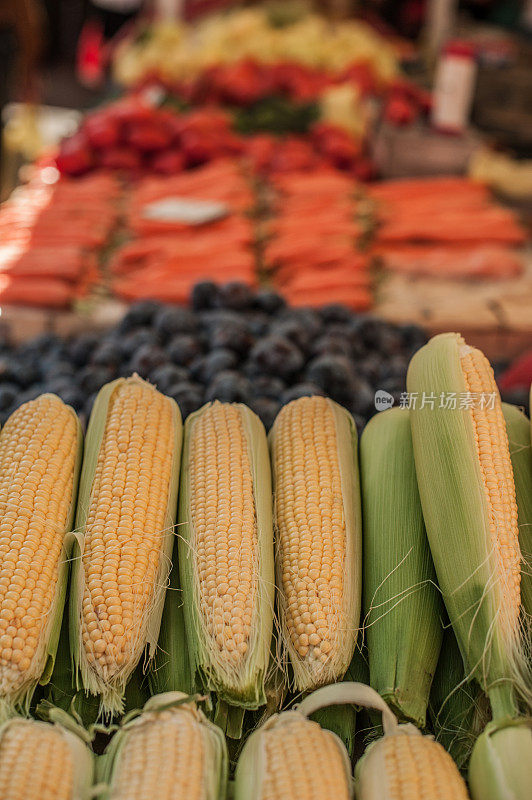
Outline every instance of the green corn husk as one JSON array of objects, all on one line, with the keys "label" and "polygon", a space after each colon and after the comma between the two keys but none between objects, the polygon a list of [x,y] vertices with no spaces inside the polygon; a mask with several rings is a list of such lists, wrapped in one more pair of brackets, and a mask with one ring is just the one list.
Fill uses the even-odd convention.
[{"label": "green corn husk", "polygon": [[[87,695],[82,691],[78,690],[70,652],[69,633],[70,628],[69,619],[70,609],[68,603],[65,607],[56,658],[52,675],[43,695],[43,699],[38,708],[44,703],[67,712],[81,721],[84,726],[89,727],[96,722],[99,712],[99,698],[93,695]],[[68,586],[68,596],[71,594],[71,577]]]},{"label": "green corn husk", "polygon": [[361,467],[364,529],[364,577],[365,625],[369,657],[370,683],[403,721],[410,721],[420,728],[425,726],[430,689],[440,651],[443,633],[441,619],[443,611],[424,525],[416,477],[408,410],[396,408],[377,414],[366,426],[361,439]]},{"label": "green corn husk", "polygon": [[169,692],[154,696],[145,704],[141,712],[133,712],[126,717],[100,760],[99,770],[100,794],[103,800],[129,800],[130,795],[121,783],[122,769],[127,769],[128,757],[135,759],[135,750],[143,760],[142,771],[136,770],[133,777],[135,784],[135,796],[141,800],[151,800],[158,796],[173,796],[172,784],[186,784],[194,796],[200,796],[191,782],[199,774],[193,770],[197,765],[193,760],[194,752],[182,754],[176,743],[168,739],[171,733],[178,735],[178,730],[185,725],[188,736],[183,743],[186,747],[194,731],[199,734],[204,748],[199,773],[202,788],[201,797],[205,800],[225,800],[227,787],[228,761],[225,739],[222,731],[208,720],[196,705],[195,699],[180,692]]},{"label": "green corn husk", "polygon": [[424,796],[441,800],[468,800],[466,786],[449,754],[430,736],[424,736],[411,723],[401,724],[378,693],[368,686],[354,684],[353,694],[359,696],[354,701],[365,707],[378,710],[382,713],[383,735],[368,746],[363,756],[357,762],[355,770],[355,792],[357,800],[394,800]]},{"label": "green corn husk", "polygon": [[98,394],[90,418],[86,438],[85,456],[83,461],[77,510],[70,604],[70,624],[69,639],[77,689],[100,696],[100,714],[113,715],[124,710],[124,695],[128,681],[144,653],[148,662],[155,656],[168,578],[170,570],[176,517],[182,435],[182,424],[180,411],[175,401],[165,398],[171,404],[173,421],[173,456],[158,569],[153,589],[153,597],[149,610],[144,619],[139,620],[139,635],[130,654],[130,661],[115,670],[114,674],[106,678],[90,663],[85,653],[81,636],[82,605],[85,583],[83,557],[86,527],[96,466],[104,437],[107,420],[114,393],[126,383],[137,383],[149,387],[156,394],[161,394],[135,374],[128,378],[120,378],[104,386]]},{"label": "green corn husk", "polygon": [[150,685],[152,693],[156,694],[177,691],[190,695],[194,690],[194,680],[192,675],[185,629],[184,606],[182,593],[179,582],[179,574],[177,552],[177,543],[174,547],[173,565],[170,575],[170,582],[166,593],[165,602],[159,635],[157,652],[154,661],[153,667],[150,671]]},{"label": "green corn husk", "polygon": [[531,430],[530,423],[526,415],[515,406],[503,402],[502,406],[509,440],[510,454],[514,475],[518,512],[519,540],[522,558],[521,579],[521,597],[523,608],[528,617],[532,617],[532,463]]},{"label": "green corn husk", "polygon": [[[355,750],[355,735],[359,709],[353,704],[347,705],[333,705],[321,708],[309,716],[311,720],[316,722],[323,728],[337,735],[343,743],[351,759]],[[349,683],[356,682],[369,683],[369,672],[367,660],[367,654],[357,647],[354,654],[350,665],[341,683]]]},{"label": "green corn husk", "polygon": [[[307,797],[312,795],[327,800],[349,800],[353,795],[350,759],[343,744],[336,734],[320,728],[319,724],[308,719],[322,709],[333,705],[358,704],[360,700],[359,692],[353,691],[354,683],[340,683],[323,687],[310,694],[295,708],[270,717],[267,722],[249,736],[239,758],[235,771],[234,800],[259,800],[263,797],[269,776],[286,776],[282,796]],[[269,763],[267,750],[269,742],[276,740],[279,747],[278,754],[279,759],[275,764]],[[300,781],[303,774],[308,774],[308,781],[313,783],[311,792],[306,792]],[[313,751],[309,752],[309,740],[305,737],[312,737]],[[321,768],[312,770],[307,766],[319,764]],[[326,758],[331,760],[323,766]]]},{"label": "green corn husk", "polygon": [[489,723],[477,740],[472,753],[469,768],[468,779],[472,800],[530,800],[532,793],[532,720],[506,718]]},{"label": "green corn husk", "polygon": [[[205,691],[216,691],[219,700],[218,719],[232,737],[239,736],[244,709],[255,709],[266,703],[265,682],[268,670],[273,624],[274,590],[273,535],[271,500],[270,467],[266,436],[262,423],[250,409],[241,404],[221,404],[216,402],[206,405],[188,417],[185,425],[180,492],[178,540],[180,583],[183,591],[185,626],[192,671],[199,688]],[[201,606],[194,524],[192,519],[190,465],[195,453],[191,444],[196,422],[206,413],[216,414],[224,407],[237,409],[241,418],[252,476],[257,536],[256,543],[257,565],[256,602],[253,612],[252,629],[248,650],[237,667],[227,663],[214,638],[209,634],[206,618]]]},{"label": "green corn husk", "polygon": [[[318,397],[303,397],[288,404],[280,411],[269,434],[274,490],[274,522],[276,530],[276,566],[277,584],[280,588],[278,600],[281,639],[284,651],[283,660],[288,660],[292,668],[295,689],[305,692],[342,679],[348,668],[355,651],[360,620],[362,573],[362,530],[357,431],[353,418],[344,408],[328,398]],[[289,627],[288,601],[283,590],[283,546],[286,552],[289,530],[280,517],[277,496],[283,475],[282,453],[284,425],[289,426],[293,424],[289,415],[312,413],[320,407],[316,404],[322,404],[332,416],[334,422],[341,487],[342,512],[345,523],[345,554],[333,552],[333,558],[343,557],[343,595],[338,607],[331,608],[326,597],[320,600],[327,619],[337,617],[329,654],[324,662],[314,657],[312,645],[306,655],[302,656],[293,642]],[[333,488],[324,480],[322,485],[312,486],[302,465],[294,471],[303,492],[333,492]],[[300,526],[308,530],[309,511],[318,508],[303,500],[305,518]],[[319,598],[315,579],[306,576],[307,589]]]},{"label": "green corn husk", "polygon": [[[46,712],[47,721],[37,720],[19,717],[13,717],[0,726],[0,784],[7,793],[1,797],[10,798],[17,796],[21,800],[38,800],[41,796],[39,787],[44,785],[50,790],[56,780],[58,788],[57,796],[64,796],[72,778],[72,787],[71,800],[83,800],[91,795],[95,769],[95,760],[90,747],[91,737],[72,717],[60,709],[49,706]],[[40,750],[42,745],[37,737],[48,734],[52,731],[59,737],[56,744],[54,739],[52,757],[45,761],[44,773],[38,774],[36,768]],[[71,761],[70,774],[67,769],[57,769],[58,763],[53,760],[62,739],[67,743]],[[4,746],[5,737],[11,733],[15,727],[20,727],[27,737],[20,748],[16,748]],[[21,776],[31,775],[30,782],[25,781],[24,789],[20,786]],[[32,744],[37,746],[36,759],[32,749]],[[15,787],[10,781],[12,774],[15,780]],[[48,749],[51,743],[46,735]]]},{"label": "green corn husk", "polygon": [[431,690],[430,701],[431,717],[436,738],[450,754],[462,772],[466,770],[475,741],[490,720],[490,711],[489,700],[476,681],[465,681],[463,661],[452,628],[448,627],[445,632],[439,660]]},{"label": "green corn husk", "polygon": [[[56,589],[47,617],[47,625],[42,629],[38,652],[23,683],[15,691],[0,692],[0,721],[6,719],[17,711],[28,715],[34,693],[38,685],[44,686],[49,682],[53,672],[56,658],[64,610],[69,574],[69,564],[74,542],[73,527],[78,490],[79,476],[83,453],[83,435],[80,422],[73,408],[67,406],[55,395],[42,395],[38,400],[49,396],[60,402],[64,409],[74,417],[77,435],[76,454],[72,478],[72,498],[65,526],[61,533],[63,537],[63,543],[58,565]],[[20,410],[20,407],[7,421],[1,433],[3,433]],[[2,434],[0,434],[0,450],[2,447]],[[15,474],[11,473],[11,479],[16,478]],[[8,510],[5,502],[3,510]],[[4,677],[0,669],[0,679]]]},{"label": "green corn husk", "polygon": [[[490,698],[494,719],[516,714],[516,690],[529,704],[531,695],[519,620],[519,609],[505,607],[505,592],[511,593],[511,574],[500,569],[497,550],[492,543],[489,522],[490,509],[477,451],[472,413],[457,402],[455,409],[440,407],[438,400],[453,393],[458,398],[466,396],[468,391],[461,365],[461,358],[469,358],[474,352],[457,333],[437,335],[413,357],[408,370],[407,385],[410,395],[436,397],[435,407],[419,402],[410,412],[416,471],[426,528],[437,575],[449,617],[458,641],[468,679],[475,677]],[[490,389],[494,393],[497,430],[492,425],[491,434],[499,436],[502,459],[507,446],[500,403],[492,371],[485,359],[483,369]],[[513,544],[505,551],[511,564],[518,564],[519,550],[517,539],[512,530],[504,531]]]}]

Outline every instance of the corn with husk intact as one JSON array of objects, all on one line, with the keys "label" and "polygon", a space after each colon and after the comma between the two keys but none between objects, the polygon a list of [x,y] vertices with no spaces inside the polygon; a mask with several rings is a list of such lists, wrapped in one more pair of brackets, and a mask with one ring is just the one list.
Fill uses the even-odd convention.
[{"label": "corn with husk intact", "polygon": [[93,782],[94,758],[88,745],[90,740],[88,734],[65,712],[54,709],[48,713],[53,723],[17,717],[12,718],[0,726],[0,797],[4,800],[86,800]]},{"label": "corn with husk intact", "polygon": [[110,714],[122,711],[125,686],[147,647],[149,659],[155,653],[173,545],[182,431],[181,415],[175,401],[161,394],[152,386],[135,375],[111,382],[98,393],[89,422],[79,493],[71,593],[70,622],[70,646],[79,688],[100,696],[101,713]]},{"label": "corn with husk intact", "polygon": [[468,782],[473,800],[530,800],[532,792],[532,720],[528,718],[508,718],[491,721],[477,739],[472,752],[468,772]]},{"label": "corn with husk intact", "polygon": [[361,518],[356,429],[354,421],[347,411],[328,398],[316,396],[297,399],[282,408],[275,421],[270,434],[274,492],[274,522],[276,537],[276,565],[281,636],[291,664],[296,689],[306,691],[342,678],[350,664],[355,648],[359,624],[361,599]]},{"label": "corn with husk intact", "polygon": [[320,688],[309,695],[294,709],[274,715],[248,738],[238,761],[235,774],[234,800],[295,800],[300,797],[309,800],[349,800],[352,796],[352,781],[350,761],[344,745],[335,734],[322,728],[308,717],[323,708],[338,704],[358,702],[352,696],[352,687],[359,684],[341,683]]},{"label": "corn with husk intact", "polygon": [[[439,584],[464,662],[467,679],[476,678],[489,697],[493,718],[492,726],[477,740],[471,761],[469,775],[475,800],[511,797],[522,800],[523,775],[532,765],[532,741],[527,724],[517,717],[517,696],[529,706],[532,693],[522,631],[520,584],[521,559],[514,480],[503,412],[491,365],[480,351],[466,344],[460,334],[450,333],[436,336],[414,356],[409,367],[407,385],[411,400],[410,414],[417,476],[424,517]],[[489,739],[491,750],[498,749],[498,760],[513,767],[493,772],[500,780],[489,783],[489,793],[478,793],[478,773],[489,767],[481,755],[488,752],[484,744]],[[512,730],[512,748],[522,754],[517,765],[507,744],[510,738],[507,730]]]},{"label": "corn with husk intact", "polygon": [[222,731],[208,720],[197,706],[194,699],[177,691],[154,696],[145,705],[140,715],[130,714],[124,721],[119,731],[115,734],[102,759],[102,765],[99,771],[105,797],[110,800],[224,800],[226,794],[228,762],[225,740]]},{"label": "corn with husk intact", "polygon": [[52,672],[58,643],[68,578],[68,561],[72,545],[71,530],[74,516],[82,451],[82,437],[80,425],[75,412],[55,395],[45,394],[19,407],[7,421],[0,435],[0,716],[7,717],[17,706],[26,713],[37,683],[47,683]]},{"label": "corn with husk intact", "polygon": [[442,643],[442,607],[425,530],[417,485],[408,409],[389,409],[374,416],[363,432],[360,449],[364,530],[364,572],[365,626],[368,648],[371,685],[402,719],[424,728],[430,689]]},{"label": "corn with husk intact", "polygon": [[185,426],[178,527],[180,580],[183,596],[186,632],[193,675],[201,688],[216,691],[220,700],[241,708],[256,708],[266,702],[265,681],[269,660],[273,625],[274,581],[270,467],[265,430],[258,417],[245,405],[213,402],[188,417]]},{"label": "corn with husk intact", "polygon": [[358,685],[359,697],[353,702],[382,712],[383,736],[370,744],[361,759],[357,762],[355,772],[355,791],[357,800],[467,800],[468,796],[466,785],[450,755],[430,736],[423,736],[411,723],[401,724],[380,696],[369,686]]},{"label": "corn with husk intact", "polygon": [[518,515],[519,542],[522,556],[521,577],[521,598],[524,611],[529,616],[529,625],[532,617],[532,455],[530,422],[524,413],[514,406],[503,402],[502,407],[508,436],[510,453],[514,477]]}]

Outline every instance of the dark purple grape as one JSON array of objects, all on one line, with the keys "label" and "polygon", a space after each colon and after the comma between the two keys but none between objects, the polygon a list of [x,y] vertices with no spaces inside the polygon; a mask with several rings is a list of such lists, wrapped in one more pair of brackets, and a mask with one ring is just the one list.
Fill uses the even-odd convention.
[{"label": "dark purple grape", "polygon": [[296,399],[307,396],[314,396],[318,395],[322,396],[326,395],[323,389],[316,384],[309,382],[297,384],[287,389],[281,396],[281,401],[283,405],[288,403]]},{"label": "dark purple grape", "polygon": [[293,343],[275,335],[270,335],[255,345],[250,354],[250,362],[258,371],[285,378],[290,378],[297,374],[303,368],[304,358],[300,350]]},{"label": "dark purple grape", "polygon": [[183,420],[192,413],[200,408],[204,403],[204,398],[203,389],[198,384],[187,382],[180,382],[170,387],[166,393],[176,401],[182,414]]},{"label": "dark purple grape", "polygon": [[245,283],[234,281],[221,286],[219,290],[218,301],[219,307],[238,311],[242,311],[251,307],[254,299],[252,290]]},{"label": "dark purple grape", "polygon": [[175,364],[182,366],[187,366],[196,358],[202,354],[202,347],[197,337],[190,334],[176,334],[169,342],[166,347],[166,352],[169,359]]},{"label": "dark purple grape", "polygon": [[134,354],[130,360],[129,367],[132,373],[135,372],[143,378],[147,378],[156,368],[166,363],[167,359],[165,352],[160,346],[156,345],[147,344],[140,347]]},{"label": "dark purple grape", "polygon": [[193,288],[191,296],[191,300],[192,308],[197,311],[216,308],[219,298],[219,288],[213,281],[205,281],[196,284]]},{"label": "dark purple grape", "polygon": [[266,431],[270,430],[281,407],[279,402],[271,398],[265,397],[258,397],[251,401],[250,407],[258,415],[265,427]]},{"label": "dark purple grape", "polygon": [[207,388],[205,395],[207,401],[218,400],[225,402],[234,402],[249,403],[252,393],[252,386],[249,380],[236,371],[226,370],[217,375]]}]

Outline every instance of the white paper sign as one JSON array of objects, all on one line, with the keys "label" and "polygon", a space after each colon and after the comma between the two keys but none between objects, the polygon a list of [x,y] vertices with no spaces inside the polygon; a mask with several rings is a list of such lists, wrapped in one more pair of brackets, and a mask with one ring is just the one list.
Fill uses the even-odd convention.
[{"label": "white paper sign", "polygon": [[142,216],[147,219],[168,222],[179,222],[192,225],[200,225],[223,218],[229,214],[228,206],[219,202],[198,200],[176,197],[170,197],[147,204],[143,209]]}]

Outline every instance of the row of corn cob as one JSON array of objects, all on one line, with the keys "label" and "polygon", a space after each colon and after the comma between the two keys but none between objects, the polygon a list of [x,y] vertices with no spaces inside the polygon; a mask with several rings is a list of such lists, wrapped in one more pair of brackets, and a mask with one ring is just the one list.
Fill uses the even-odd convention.
[{"label": "row of corn cob", "polygon": [[[85,688],[102,695],[105,709],[118,710],[127,680],[147,646],[155,649],[170,563],[181,433],[177,406],[135,377],[113,383],[102,392],[90,422],[78,506],[70,616],[72,653]],[[269,491],[263,492],[263,481],[270,476],[264,431],[247,408],[214,404],[193,415],[186,424],[178,534],[181,583],[194,677],[226,699],[250,708],[262,704],[273,616],[273,553]],[[347,413],[327,399],[317,398],[300,400],[282,410],[272,432],[278,584],[281,588],[281,624],[297,688],[305,689],[342,677],[354,651],[359,610],[360,528],[356,443],[352,421]],[[74,502],[79,435],[73,413],[53,397],[36,400],[60,404],[49,413],[64,420],[74,457],[65,460],[52,448],[57,439],[32,444],[34,417],[40,418],[40,409],[33,407],[24,435],[17,441],[17,425],[8,421],[1,435],[12,449],[6,469],[15,461],[14,490],[24,485],[20,507],[25,509],[33,487],[46,472],[46,453],[51,469],[70,463],[71,484],[58,477],[44,500],[64,508],[60,543]],[[519,630],[512,647],[497,647],[495,654],[513,667],[506,672],[495,662],[492,678],[477,673],[492,701],[494,715],[512,720],[505,730],[525,730],[514,722],[513,682],[526,699],[526,686],[512,672],[521,650]],[[0,615],[7,623],[2,652],[7,677],[31,655],[15,644],[14,623],[33,616],[24,612],[34,604],[21,602],[14,614]],[[460,617],[479,617],[463,601],[455,623],[452,602],[457,591],[446,594],[445,572],[440,576],[437,533],[423,504],[433,557],[447,607],[460,644]],[[511,535],[512,503],[507,520],[472,535],[478,552],[489,536],[520,570],[515,547],[499,546],[498,537]],[[485,365],[468,362],[479,357],[463,344],[456,344],[463,375],[490,389]],[[41,674],[50,669],[59,630],[52,597],[43,614],[54,620],[54,638],[43,629],[39,645],[46,653]],[[504,432],[496,415],[476,420],[473,411],[456,415],[481,433],[495,431],[504,445]],[[476,552],[453,577],[463,579],[458,589],[487,564],[491,550],[479,561]],[[419,513],[416,523],[422,589],[431,585],[426,573],[432,567],[423,552]],[[28,700],[39,675],[35,673],[8,698],[12,703]],[[436,476],[441,478],[442,423],[436,421],[435,443],[429,454],[437,463]],[[491,460],[504,488],[508,488],[508,464],[496,454]],[[479,648],[494,640],[500,615],[492,613]],[[509,579],[503,569],[494,584],[495,602]],[[459,520],[451,520],[459,540],[472,538]],[[463,388],[453,372],[448,380],[444,369],[443,388]],[[465,499],[476,494],[464,479],[459,485]],[[48,570],[64,568],[65,556],[61,551]],[[6,481],[6,513],[15,511]],[[30,580],[37,584],[48,572],[34,570]],[[492,593],[492,581],[485,579],[480,596]],[[17,600],[15,570],[8,600]],[[438,350],[427,357],[432,368],[438,362]],[[27,651],[39,636],[31,627]],[[475,508],[469,518],[494,512]],[[477,458],[485,457],[488,445],[480,444]],[[423,486],[416,455],[417,481]],[[64,593],[64,580],[54,582]],[[470,648],[468,629],[463,637]],[[32,457],[39,465],[34,475]],[[392,615],[385,610],[382,623]]]},{"label": "row of corn cob", "polygon": [[[172,558],[180,464],[182,471],[177,529],[180,581],[168,591],[167,606],[184,604],[191,685],[216,692],[220,700],[252,709],[264,704],[274,616],[275,580],[269,453],[264,427],[250,409],[237,404],[212,403],[190,417],[183,432],[177,404],[137,377],[116,380],[100,391],[88,426],[78,495],[78,475],[83,439],[75,413],[54,396],[44,395],[15,411],[0,434],[0,505],[3,557],[0,621],[0,694],[4,716],[15,708],[27,710],[37,683],[50,680],[59,638],[69,559],[72,563],[69,615],[69,639],[77,686],[101,698],[102,712],[121,713],[126,684],[146,650],[149,660],[156,651]],[[305,398],[281,412],[272,437],[276,502],[274,518],[279,536],[277,576],[282,589],[282,628],[298,689],[309,689],[343,676],[354,652],[360,612],[361,529],[355,427],[348,413],[326,398]],[[305,471],[302,479],[293,477],[302,464]],[[75,528],[70,532],[76,507]]]},{"label": "row of corn cob", "polygon": [[[288,800],[299,797],[309,800],[349,800],[355,791],[358,800],[393,800],[410,796],[422,779],[426,787],[421,797],[467,800],[466,786],[448,753],[430,737],[423,736],[411,724],[401,725],[381,697],[368,686],[358,683],[342,683],[320,688],[291,710],[275,715],[249,737],[237,763],[233,787],[234,800]],[[178,800],[225,800],[228,784],[228,753],[223,731],[207,719],[192,697],[176,692],[153,696],[141,711],[127,715],[102,756],[96,757],[90,748],[91,736],[66,713],[55,708],[46,709],[49,722],[14,717],[0,727],[0,796],[5,800],[81,800],[98,797],[108,800],[151,800],[154,796]],[[382,714],[384,735],[372,743],[357,764],[354,780],[347,751],[339,738],[308,717],[325,705],[355,703],[379,710]]]}]

